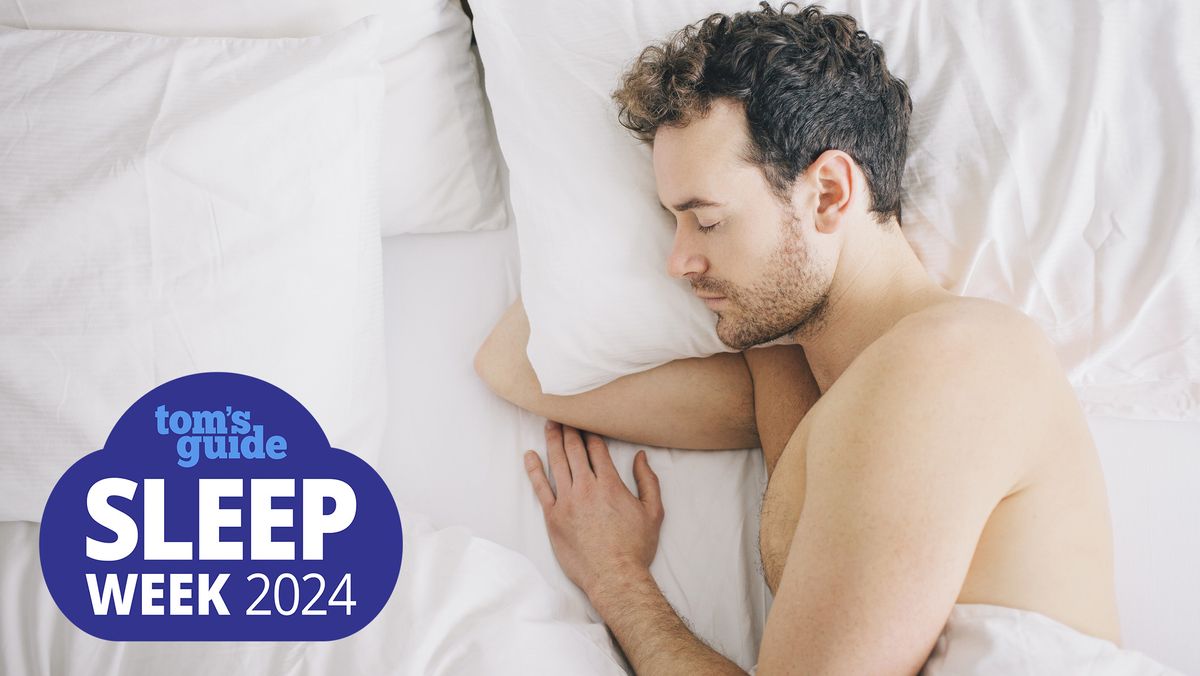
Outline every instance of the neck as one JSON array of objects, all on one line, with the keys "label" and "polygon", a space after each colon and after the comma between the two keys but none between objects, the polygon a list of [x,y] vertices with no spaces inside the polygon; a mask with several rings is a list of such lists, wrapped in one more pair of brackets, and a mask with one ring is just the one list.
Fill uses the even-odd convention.
[{"label": "neck", "polygon": [[859,354],[904,317],[953,295],[933,282],[906,240],[897,229],[890,232],[868,230],[843,249],[834,273],[824,317],[812,335],[799,339],[821,393],[827,391]]}]

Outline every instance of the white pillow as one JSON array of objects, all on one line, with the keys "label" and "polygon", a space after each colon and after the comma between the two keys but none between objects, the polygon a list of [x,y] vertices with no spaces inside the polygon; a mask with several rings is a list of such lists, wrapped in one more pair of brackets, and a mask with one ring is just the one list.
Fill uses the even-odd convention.
[{"label": "white pillow", "polygon": [[78,458],[101,447],[120,414],[146,391],[172,378],[198,371],[237,371],[268,380],[297,397],[322,424],[333,444],[375,461],[381,444],[385,406],[377,153],[384,81],[374,51],[381,25],[371,16],[328,36],[297,39],[169,38],[145,34],[0,28],[0,166],[0,487],[0,519],[38,520],[52,484]]},{"label": "white pillow", "polygon": [[[948,2],[829,2],[829,12],[847,11],[885,47],[891,71],[906,79],[915,105],[903,203],[904,231],[937,281],[957,292],[1009,302],[1035,318],[1052,337],[1084,404],[1091,413],[1169,419],[1200,419],[1200,205],[1193,193],[1200,176],[1200,138],[1190,121],[1200,114],[1199,92],[1182,77],[1200,60],[1200,50],[1181,27],[1200,23],[1196,4],[1159,4],[1154,11],[1100,11],[1074,3],[1009,5]],[[664,270],[674,224],[658,207],[649,151],[619,126],[609,95],[642,47],[714,12],[757,9],[755,1],[679,0],[651,3],[628,0],[583,0],[563,14],[552,0],[474,0],[475,26],[499,138],[510,173],[510,198],[519,229],[523,298],[532,329],[527,353],[547,394],[574,394],[677,358],[726,351],[713,332],[713,317],[685,281],[670,279]]]},{"label": "white pillow", "polygon": [[381,210],[383,234],[500,229],[507,224],[502,167],[480,80],[477,55],[471,48],[471,25],[458,0],[205,0],[124,0],[115,3],[92,0],[55,0],[31,3],[0,3],[0,24],[23,28],[132,31],[174,36],[231,36],[253,38],[304,37],[332,32],[370,14],[379,15],[383,25],[378,53],[387,81],[381,150]]}]

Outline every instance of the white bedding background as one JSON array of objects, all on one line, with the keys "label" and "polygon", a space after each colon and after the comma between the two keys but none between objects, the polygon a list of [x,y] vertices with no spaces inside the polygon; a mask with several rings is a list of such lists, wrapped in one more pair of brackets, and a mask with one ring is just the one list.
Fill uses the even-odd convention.
[{"label": "white bedding background", "polygon": [[[382,242],[388,397],[384,451],[375,463],[399,502],[408,540],[399,583],[386,610],[364,631],[340,642],[317,644],[106,643],[84,635],[66,622],[45,591],[37,561],[37,524],[0,522],[0,676],[39,674],[400,674],[619,674],[619,658],[583,597],[559,570],[520,461],[524,449],[543,451],[542,420],[494,397],[472,372],[473,353],[521,288],[517,233],[511,229],[487,232],[395,236]],[[1128,40],[1118,20],[1082,37],[1089,46],[1113,46],[1099,62],[1082,57],[1069,71],[1027,83],[1006,81],[1002,64],[1022,49],[1056,49],[1022,43],[1019,38],[1063,23],[1061,14],[1034,12],[1032,3],[1006,19],[976,25],[992,42],[968,45],[978,71],[1015,95],[975,111],[1001,116],[992,132],[1005,129],[1002,113],[1031,103],[1017,95],[1069,83],[1072,101],[1087,101],[1087,74],[1116,71],[1130,75],[1129,103],[1147,110],[1144,127],[1117,128],[1083,104],[1060,112],[1059,123],[1101,146],[1092,153],[1051,157],[1042,184],[1031,174],[1008,173],[986,208],[1021,217],[1010,239],[992,239],[971,228],[942,235],[979,244],[970,257],[930,236],[922,254],[956,275],[966,291],[1016,293],[1024,308],[1065,320],[1067,329],[1089,323],[1111,329],[1109,346],[1142,346],[1142,351],[1096,350],[1091,374],[1181,371],[1195,375],[1195,331],[1181,343],[1152,342],[1179,327],[1156,323],[1195,310],[1197,268],[1179,268],[1173,278],[1158,273],[1195,253],[1195,164],[1185,160],[1196,142],[1194,105],[1187,113],[1145,94],[1155,72],[1141,70],[1154,45]],[[1109,485],[1117,552],[1117,581],[1125,644],[1183,672],[1200,673],[1200,490],[1200,423],[1091,417]],[[652,571],[666,595],[700,637],[745,668],[754,664],[770,598],[760,575],[757,548],[758,509],[765,481],[760,452],[647,449],[661,479],[667,518]],[[1062,252],[1076,245],[1046,229],[1059,217],[1073,217],[1093,203],[1086,199],[1062,202],[1054,214],[1031,213],[1024,196],[1070,184],[1089,165],[1130,181],[1104,185],[1094,204],[1156,214],[1154,223],[1189,216],[1168,239],[1124,228],[1121,219],[1099,219],[1089,238],[1100,249],[1132,251],[1109,259],[1119,282],[1055,264]],[[965,226],[970,193],[955,191],[965,181],[981,191],[994,176],[980,174],[970,138],[960,151],[938,149],[944,173],[919,178],[942,181],[955,219],[938,222]],[[1158,1],[1139,4],[1106,3],[1105,10],[1132,13],[1129,19],[1160,26],[1162,43],[1187,51],[1188,26],[1168,19],[1185,3]],[[1180,146],[1157,149],[1173,160],[1160,175],[1137,174],[1138,165],[1105,165],[1112,144],[1148,142],[1173,133]],[[926,3],[901,18],[915,45],[940,45],[947,35]],[[879,38],[888,35],[873,2],[850,3]],[[635,445],[612,441],[613,456],[628,484]],[[1177,83],[1181,97],[1195,97],[1197,58],[1179,70],[1192,80]],[[1167,396],[1185,411],[1196,404],[1184,388]],[[1076,314],[1093,297],[1111,299],[1092,314]],[[1160,390],[1148,389],[1151,405],[1161,411]],[[1119,100],[1120,90],[1094,90]],[[1066,295],[1042,295],[1050,287]]]}]

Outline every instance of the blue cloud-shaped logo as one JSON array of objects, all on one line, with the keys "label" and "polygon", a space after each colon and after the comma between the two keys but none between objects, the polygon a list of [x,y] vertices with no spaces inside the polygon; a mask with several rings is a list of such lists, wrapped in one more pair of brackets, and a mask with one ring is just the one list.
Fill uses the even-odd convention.
[{"label": "blue cloud-shaped logo", "polygon": [[76,627],[107,640],[303,641],[339,639],[364,628],[387,603],[399,575],[402,553],[402,529],[396,504],[384,481],[366,462],[349,452],[332,447],[318,422],[301,403],[271,383],[241,374],[213,372],[189,375],[160,385],[134,403],[117,422],[102,449],[80,459],[58,480],[43,513],[40,548],[43,577],[57,605]]}]

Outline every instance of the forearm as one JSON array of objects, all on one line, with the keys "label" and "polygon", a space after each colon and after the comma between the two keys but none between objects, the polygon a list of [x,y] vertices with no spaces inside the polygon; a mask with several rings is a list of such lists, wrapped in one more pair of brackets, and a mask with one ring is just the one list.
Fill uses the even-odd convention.
[{"label": "forearm", "polygon": [[641,445],[696,449],[750,449],[759,445],[755,427],[750,374],[739,353],[719,353],[706,358],[682,359],[622,377],[600,387],[572,396],[545,395],[526,353],[531,328],[520,299],[510,307],[476,354],[475,370],[493,392],[505,400],[541,416],[596,433]]},{"label": "forearm", "polygon": [[693,635],[667,601],[648,570],[633,569],[626,572],[610,574],[610,578],[588,594],[592,602],[620,644],[636,673],[642,676],[656,676],[668,674],[746,674],[738,666],[706,645]]}]

